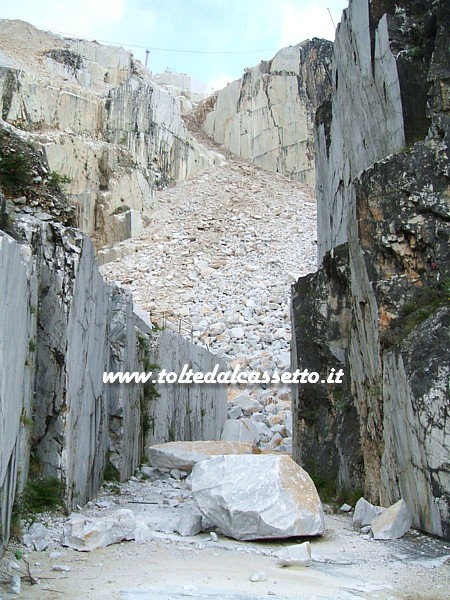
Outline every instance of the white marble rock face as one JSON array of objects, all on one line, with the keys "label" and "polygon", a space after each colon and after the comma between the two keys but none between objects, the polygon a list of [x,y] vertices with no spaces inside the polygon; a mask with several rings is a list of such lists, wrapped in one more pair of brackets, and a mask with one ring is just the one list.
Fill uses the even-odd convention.
[{"label": "white marble rock face", "polygon": [[325,40],[308,40],[295,46],[281,49],[270,62],[263,62],[247,71],[241,79],[234,81],[218,92],[216,102],[206,116],[203,126],[204,131],[217,142],[237,156],[250,160],[261,167],[313,186],[315,181],[313,155],[310,151],[313,145],[314,114],[316,107],[314,99],[320,104],[321,90],[327,88],[328,78],[325,68],[331,56],[331,45]]}]

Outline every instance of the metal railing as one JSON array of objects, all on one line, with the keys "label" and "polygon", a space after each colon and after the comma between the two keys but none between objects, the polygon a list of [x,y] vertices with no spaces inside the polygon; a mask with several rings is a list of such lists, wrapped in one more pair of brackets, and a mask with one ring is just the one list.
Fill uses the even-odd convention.
[{"label": "metal railing", "polygon": [[176,316],[166,311],[151,311],[149,313],[151,322],[158,328],[162,330],[167,329],[175,331],[180,335],[188,335],[192,343],[193,339],[193,333],[194,329],[192,324],[185,319]]}]

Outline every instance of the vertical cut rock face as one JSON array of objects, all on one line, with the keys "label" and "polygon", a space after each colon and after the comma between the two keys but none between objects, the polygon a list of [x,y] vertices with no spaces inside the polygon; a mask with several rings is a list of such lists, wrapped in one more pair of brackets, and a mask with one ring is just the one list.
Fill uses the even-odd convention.
[{"label": "vertical cut rock face", "polygon": [[310,185],[314,185],[314,142],[313,137],[314,117],[316,109],[328,95],[330,90],[332,42],[315,38],[297,45],[280,50],[272,60],[263,62],[245,72],[242,78],[229,84],[201,107],[204,131],[216,141],[236,155],[248,159],[265,169],[280,173]]},{"label": "vertical cut rock face", "polygon": [[337,30],[333,61],[333,89],[331,101],[322,105],[317,114],[316,147],[319,271],[299,280],[293,287],[293,368],[309,368],[325,374],[332,367],[345,369],[343,385],[298,386],[294,391],[294,455],[307,470],[331,487],[362,489],[372,502],[388,506],[403,497],[417,528],[450,538],[450,487],[446,441],[449,435],[450,317],[449,294],[450,259],[449,142],[449,13],[445,2],[385,2],[351,1]]},{"label": "vertical cut rock face", "polygon": [[180,440],[218,438],[226,415],[226,389],[222,386],[181,385],[162,388],[160,395],[155,388],[131,383],[103,384],[103,372],[139,372],[148,371],[151,353],[169,371],[180,371],[180,365],[190,363],[198,370],[207,371],[217,361],[214,355],[175,334],[163,332],[160,340],[151,335],[152,327],[145,315],[134,306],[131,295],[114,284],[107,284],[100,275],[90,239],[78,230],[66,227],[42,212],[41,219],[31,216],[17,216],[14,225],[7,226],[11,235],[0,231],[0,552],[8,539],[12,509],[16,495],[24,490],[28,477],[30,456],[33,460],[32,478],[56,478],[62,482],[67,509],[84,503],[96,493],[104,478],[106,468],[121,480],[130,477],[141,461],[145,449],[154,439],[168,441],[171,430]]}]

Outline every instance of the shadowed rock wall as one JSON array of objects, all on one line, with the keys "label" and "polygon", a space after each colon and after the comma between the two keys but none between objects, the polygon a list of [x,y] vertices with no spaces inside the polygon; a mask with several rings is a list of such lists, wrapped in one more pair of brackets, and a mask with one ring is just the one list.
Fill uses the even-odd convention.
[{"label": "shadowed rock wall", "polygon": [[314,366],[321,373],[332,367],[344,368],[346,375],[343,385],[294,390],[296,458],[338,489],[361,489],[372,501],[390,504],[403,496],[413,516],[415,527],[450,538],[450,480],[445,440],[449,433],[449,282],[450,269],[449,134],[449,13],[445,2],[373,2],[351,2],[337,31],[334,49],[332,99],[318,111],[316,131],[319,271],[297,282],[293,289],[293,368]]}]

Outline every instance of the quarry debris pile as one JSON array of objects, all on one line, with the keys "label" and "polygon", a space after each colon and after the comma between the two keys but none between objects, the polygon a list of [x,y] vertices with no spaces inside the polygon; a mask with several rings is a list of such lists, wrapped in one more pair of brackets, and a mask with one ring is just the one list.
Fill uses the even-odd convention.
[{"label": "quarry debris pile", "polygon": [[[148,215],[149,223],[144,235],[118,244],[109,253],[111,258],[117,255],[117,260],[103,265],[100,270],[107,279],[114,280],[133,292],[134,298],[161,326],[164,314],[170,318],[167,326],[182,330],[183,334],[225,359],[233,370],[237,366],[246,371],[271,374],[290,370],[290,337],[289,286],[299,274],[310,272],[315,268],[315,202],[302,185],[279,175],[269,173],[227,154],[222,165],[174,188],[168,188],[158,193],[158,206]],[[223,440],[256,443],[262,448],[278,448],[284,453],[292,450],[292,418],[289,385],[266,385],[234,386],[229,388],[229,418],[243,420],[245,424],[227,425]]]}]

